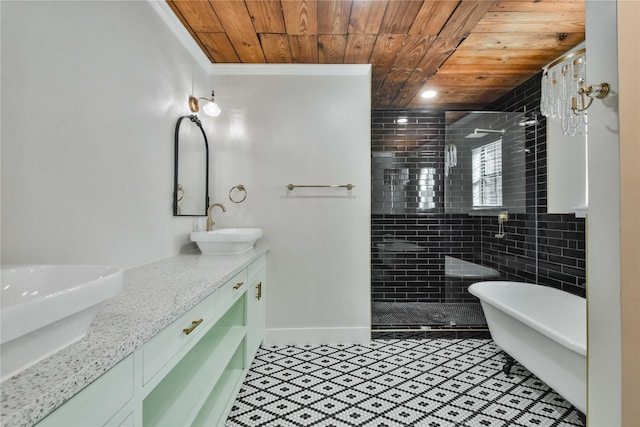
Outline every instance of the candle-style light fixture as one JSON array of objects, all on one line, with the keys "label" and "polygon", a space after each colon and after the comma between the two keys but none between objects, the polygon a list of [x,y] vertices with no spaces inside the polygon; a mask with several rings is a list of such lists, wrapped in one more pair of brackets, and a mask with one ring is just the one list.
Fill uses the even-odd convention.
[{"label": "candle-style light fixture", "polygon": [[543,68],[543,73],[541,87],[541,112],[543,116],[559,118],[564,133],[573,136],[577,133],[587,135],[587,116],[586,112],[595,99],[603,99],[610,93],[610,86],[607,82],[596,85],[586,85],[586,48],[581,48],[567,53]]}]

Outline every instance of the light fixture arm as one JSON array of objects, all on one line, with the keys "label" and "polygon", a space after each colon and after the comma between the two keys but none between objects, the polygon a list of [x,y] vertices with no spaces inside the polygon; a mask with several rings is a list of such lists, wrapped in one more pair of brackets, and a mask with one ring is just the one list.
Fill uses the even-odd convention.
[{"label": "light fixture arm", "polygon": [[[604,99],[610,93],[610,85],[607,83],[603,83],[599,85],[592,85],[586,86],[582,83],[577,92],[580,97],[582,109],[578,107],[578,100],[576,97],[572,97],[571,102],[571,109],[576,115],[587,110],[591,105],[595,99]],[[586,97],[590,97],[587,104]]]}]

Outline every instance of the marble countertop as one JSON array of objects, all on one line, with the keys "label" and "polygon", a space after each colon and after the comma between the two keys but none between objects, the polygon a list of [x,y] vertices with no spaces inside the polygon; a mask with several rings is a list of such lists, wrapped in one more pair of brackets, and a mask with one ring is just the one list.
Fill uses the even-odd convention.
[{"label": "marble countertop", "polygon": [[258,242],[252,251],[235,255],[205,255],[199,254],[181,255],[123,271],[123,286],[120,293],[103,304],[84,338],[0,383],[1,401],[0,423],[3,427],[30,426],[42,419],[129,355],[239,272],[268,251],[268,247]]}]

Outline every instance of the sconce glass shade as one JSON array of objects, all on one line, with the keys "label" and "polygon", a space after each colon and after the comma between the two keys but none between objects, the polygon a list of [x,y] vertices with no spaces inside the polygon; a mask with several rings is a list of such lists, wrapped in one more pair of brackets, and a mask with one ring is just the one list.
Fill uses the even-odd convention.
[{"label": "sconce glass shade", "polygon": [[216,117],[220,115],[221,111],[220,107],[218,105],[215,101],[213,101],[206,103],[202,108],[203,112],[207,115],[212,117]]},{"label": "sconce glass shade", "polygon": [[211,98],[201,98],[189,97],[189,107],[192,112],[197,113],[200,108],[199,100],[207,101],[202,107],[203,112],[207,115],[212,117],[216,117],[220,115],[221,109],[214,99],[214,91],[212,91]]}]

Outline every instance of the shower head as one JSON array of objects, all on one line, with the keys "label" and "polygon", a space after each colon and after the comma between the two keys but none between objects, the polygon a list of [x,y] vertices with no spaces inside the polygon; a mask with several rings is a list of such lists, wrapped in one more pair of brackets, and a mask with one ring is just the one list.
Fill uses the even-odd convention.
[{"label": "shower head", "polygon": [[464,137],[467,138],[481,138],[489,134],[487,133],[479,133],[477,129],[474,132],[469,134]]},{"label": "shower head", "polygon": [[539,122],[535,119],[524,119],[517,124],[522,127],[528,126],[535,125],[539,124],[537,123]]},{"label": "shower head", "polygon": [[489,133],[496,133],[505,134],[507,130],[503,129],[498,130],[486,129],[476,128],[473,133],[467,135],[465,138],[480,138],[485,136]]}]

